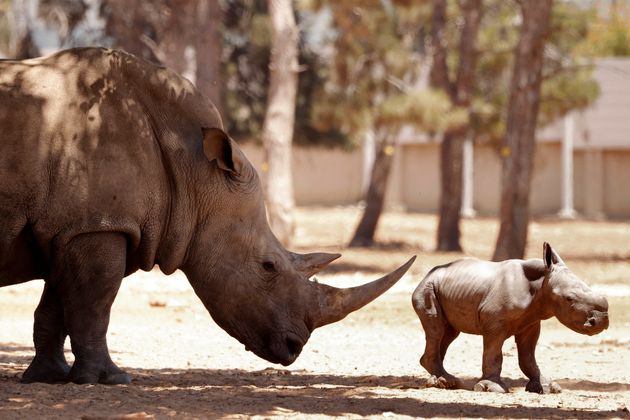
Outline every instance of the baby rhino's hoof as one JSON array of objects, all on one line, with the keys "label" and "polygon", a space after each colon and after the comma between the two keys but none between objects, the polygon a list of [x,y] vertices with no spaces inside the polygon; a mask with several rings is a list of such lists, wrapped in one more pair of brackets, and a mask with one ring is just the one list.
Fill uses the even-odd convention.
[{"label": "baby rhino's hoof", "polygon": [[483,392],[489,392],[504,393],[509,392],[508,388],[502,383],[498,383],[488,380],[481,380],[474,385],[474,391]]},{"label": "baby rhino's hoof", "polygon": [[432,375],[427,381],[425,385],[427,388],[431,387],[443,389],[461,389],[462,387],[461,381],[457,378],[453,376],[449,375],[445,375],[438,377],[436,375]]},{"label": "baby rhino's hoof", "polygon": [[561,389],[560,385],[555,382],[546,383],[542,384],[538,381],[529,381],[526,386],[526,391],[534,393],[543,394],[552,394],[561,393],[562,389]]}]

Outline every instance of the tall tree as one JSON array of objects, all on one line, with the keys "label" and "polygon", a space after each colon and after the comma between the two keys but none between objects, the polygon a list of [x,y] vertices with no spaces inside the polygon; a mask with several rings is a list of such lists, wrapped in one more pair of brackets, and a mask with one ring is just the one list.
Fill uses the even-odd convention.
[{"label": "tall tree", "polygon": [[367,247],[373,245],[376,229],[383,210],[387,186],[392,164],[395,147],[395,137],[396,133],[391,132],[388,128],[384,127],[378,130],[374,135],[375,154],[367,192],[365,196],[365,207],[362,215],[349,244],[349,247]]},{"label": "tall tree", "polygon": [[630,3],[626,1],[620,2],[615,1],[610,3],[607,13],[602,13],[605,9],[600,7],[595,9],[595,19],[585,41],[579,48],[580,52],[587,55],[603,57],[612,56],[630,56]]},{"label": "tall tree", "polygon": [[328,79],[315,102],[314,111],[315,119],[325,126],[330,125],[338,127],[357,144],[370,132],[374,135],[374,160],[365,200],[366,205],[349,246],[369,246],[373,244],[378,222],[383,209],[388,180],[396,147],[395,143],[400,127],[407,124],[428,132],[442,132],[454,113],[447,97],[418,87],[422,78],[422,69],[424,33],[418,22],[423,20],[429,10],[423,2],[366,0],[359,2],[322,1],[332,15],[332,28],[327,32],[334,53],[330,54]]},{"label": "tall tree", "polygon": [[101,16],[106,20],[105,31],[115,46],[154,62],[158,62],[168,66],[187,77],[221,109],[222,100],[221,65],[222,38],[221,29],[223,11],[219,0],[158,0],[150,2],[129,2],[121,0],[101,0]]},{"label": "tall tree", "polygon": [[161,52],[157,47],[159,43],[158,37],[162,25],[158,23],[163,16],[156,10],[156,4],[147,2],[127,2],[119,0],[101,0],[100,15],[105,21],[105,33],[110,39],[114,46],[153,62],[159,63]]},{"label": "tall tree", "polygon": [[516,48],[507,114],[506,133],[501,151],[502,159],[502,171],[500,223],[500,229],[493,258],[496,261],[512,258],[523,258],[526,246],[529,217],[529,197],[535,145],[535,136],[541,92],[545,44],[549,33],[553,0],[539,0],[535,2],[519,0],[522,19],[519,41]]},{"label": "tall tree", "polygon": [[392,165],[397,136],[400,128],[406,125],[421,130],[433,132],[442,132],[450,128],[464,125],[467,119],[462,109],[453,108],[448,97],[440,92],[425,89],[416,91],[392,95],[380,104],[375,110],[374,126],[378,130],[375,134],[375,157],[372,169],[370,181],[366,197],[366,206],[349,246],[356,247],[371,246],[374,241],[375,232],[383,209],[387,184]]},{"label": "tall tree", "polygon": [[223,101],[222,80],[224,79],[221,68],[223,38],[221,29],[223,20],[224,13],[219,0],[197,0],[196,8],[195,29],[193,36],[195,40],[196,62],[196,85],[218,108],[224,118],[226,117],[223,108]]},{"label": "tall tree", "polygon": [[[454,81],[450,80],[447,58],[448,54],[445,30],[447,19],[447,0],[434,0],[431,33],[433,53],[430,79],[433,87],[447,92],[453,104],[457,107],[469,109],[471,102],[477,57],[476,41],[482,14],[482,0],[462,0],[460,4],[463,20],[463,24],[459,38],[456,76]],[[441,186],[439,220],[437,235],[437,251],[461,251],[460,238],[460,212],[462,204],[463,146],[470,129],[467,124],[451,128],[444,133],[440,149]]]},{"label": "tall tree", "polygon": [[[384,205],[386,191],[396,145],[396,127],[388,124],[387,120],[379,117],[381,107],[386,100],[405,93],[401,81],[411,79],[414,72],[408,67],[411,62],[418,59],[412,48],[413,38],[399,12],[393,3],[374,1],[364,2],[360,9],[351,4],[344,7],[337,6],[335,15],[338,26],[344,31],[344,36],[338,38],[337,45],[348,52],[350,57],[342,58],[338,63],[340,72],[349,71],[345,78],[352,80],[350,84],[367,89],[360,94],[352,90],[349,92],[354,101],[365,95],[365,103],[357,107],[357,132],[364,136],[370,130],[374,136],[374,155],[368,187],[365,197],[365,208],[349,244],[350,247],[361,247],[373,245],[376,230]],[[405,9],[413,15],[412,10],[405,5]],[[409,58],[403,58],[404,53],[409,54]]]},{"label": "tall tree", "polygon": [[34,11],[30,3],[23,0],[12,0],[8,12],[11,22],[8,22],[11,29],[10,42],[12,46],[10,53],[12,58],[21,59],[25,59],[40,56],[40,51],[34,41],[33,34],[33,25],[36,18],[38,5],[36,2],[33,5],[35,9]]},{"label": "tall tree", "polygon": [[270,61],[270,76],[267,107],[262,135],[266,156],[265,186],[264,190],[270,225],[279,240],[286,246],[290,245],[294,230],[293,210],[294,206],[291,159],[298,79],[298,42],[299,36],[291,0],[267,0],[271,22],[272,34]]},{"label": "tall tree", "polygon": [[[229,116],[227,124],[231,135],[240,140],[260,139],[266,110],[270,70],[269,62],[271,53],[271,24],[266,0],[229,0],[224,2],[223,49],[224,65],[222,69],[224,83],[223,106]],[[327,31],[321,28],[322,17],[311,7],[299,10],[296,15],[297,23],[303,36],[299,36],[298,58],[299,68],[297,105],[294,130],[293,144],[323,145],[343,147],[349,143],[348,137],[343,135],[334,127],[316,124],[312,116],[315,95],[325,83],[326,66],[322,64],[325,60],[328,44],[325,42]],[[295,2],[298,6],[303,3]]]}]

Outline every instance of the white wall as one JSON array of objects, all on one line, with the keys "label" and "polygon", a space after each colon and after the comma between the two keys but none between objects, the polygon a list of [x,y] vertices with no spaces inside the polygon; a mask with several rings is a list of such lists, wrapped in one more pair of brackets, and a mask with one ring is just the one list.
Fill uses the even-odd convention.
[{"label": "white wall", "polygon": [[[360,148],[351,152],[331,149],[294,147],[293,169],[296,204],[301,205],[344,205],[357,203],[363,198],[361,189],[362,155]],[[602,212],[606,216],[618,218],[630,218],[630,150],[594,151],[581,149],[574,152],[574,185],[575,207],[579,214],[588,217],[595,216]],[[439,165],[439,145],[435,143],[398,145],[389,183],[386,204],[420,212],[434,212],[438,211],[440,186]],[[561,207],[561,147],[559,142],[542,142],[537,144],[530,202],[532,215],[555,215]],[[480,215],[498,215],[500,196],[501,162],[497,153],[492,147],[476,145],[474,149],[474,207]],[[263,161],[263,153],[260,147],[248,144],[241,147],[259,172]]]}]

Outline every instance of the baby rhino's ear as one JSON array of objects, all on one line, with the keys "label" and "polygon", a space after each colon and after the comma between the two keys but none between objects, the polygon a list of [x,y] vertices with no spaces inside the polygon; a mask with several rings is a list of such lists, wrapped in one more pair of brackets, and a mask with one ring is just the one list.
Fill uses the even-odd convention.
[{"label": "baby rhino's ear", "polygon": [[209,161],[216,161],[219,168],[226,171],[230,172],[235,175],[240,175],[244,166],[246,159],[237,144],[222,130],[218,128],[203,128],[203,147],[204,153]]},{"label": "baby rhino's ear", "polygon": [[554,265],[560,265],[560,264],[564,265],[563,261],[558,254],[554,251],[549,243],[544,242],[543,247],[543,258],[546,270],[550,270]]}]

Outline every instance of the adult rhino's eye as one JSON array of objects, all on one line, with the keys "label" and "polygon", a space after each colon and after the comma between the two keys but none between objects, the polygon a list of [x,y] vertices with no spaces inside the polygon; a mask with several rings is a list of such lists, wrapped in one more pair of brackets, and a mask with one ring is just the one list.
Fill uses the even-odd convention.
[{"label": "adult rhino's eye", "polygon": [[573,297],[569,296],[565,297],[565,298],[568,303],[572,303],[574,301]]},{"label": "adult rhino's eye", "polygon": [[271,261],[266,261],[262,263],[263,268],[265,271],[273,273],[277,272],[277,270],[275,264]]}]

